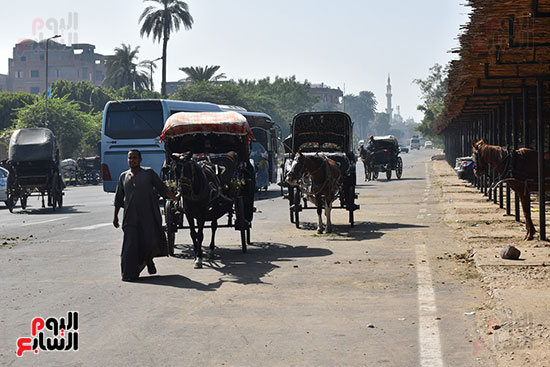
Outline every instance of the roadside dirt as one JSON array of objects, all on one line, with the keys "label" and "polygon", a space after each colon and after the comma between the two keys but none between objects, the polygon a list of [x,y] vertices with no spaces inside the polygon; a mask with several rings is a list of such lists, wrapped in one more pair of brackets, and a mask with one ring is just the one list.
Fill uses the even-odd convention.
[{"label": "roadside dirt", "polygon": [[[460,262],[471,262],[479,274],[482,286],[492,300],[474,312],[481,340],[476,347],[480,350],[489,350],[494,356],[499,366],[550,366],[550,313],[550,293],[548,289],[550,282],[550,244],[545,241],[524,241],[525,231],[525,223],[521,214],[521,223],[514,220],[514,201],[512,196],[512,215],[507,217],[505,209],[501,209],[467,181],[459,180],[451,167],[445,161],[435,160],[433,164],[433,185],[439,187],[439,203],[444,206],[444,222],[462,238],[467,250],[461,254],[445,254],[448,258]],[[509,244],[521,250],[520,260],[504,260],[500,258],[500,251]],[[538,217],[534,204],[533,216]],[[534,217],[537,230],[539,224]]]}]

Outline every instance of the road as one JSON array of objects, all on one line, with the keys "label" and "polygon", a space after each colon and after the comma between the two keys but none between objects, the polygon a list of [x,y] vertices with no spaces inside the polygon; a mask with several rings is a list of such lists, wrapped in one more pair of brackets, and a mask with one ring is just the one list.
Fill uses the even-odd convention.
[{"label": "road", "polygon": [[[189,233],[179,232],[176,238],[178,257],[157,259],[158,274],[133,283],[120,282],[120,257],[122,231],[111,226],[113,194],[102,193],[101,187],[67,188],[64,209],[54,212],[41,208],[37,199],[30,200],[27,211],[17,208],[13,214],[0,206],[0,301],[0,364],[11,366],[41,365],[130,366],[141,365],[192,366],[491,366],[495,363],[480,344],[475,317],[468,315],[486,300],[471,266],[450,258],[462,248],[460,242],[441,221],[442,211],[437,182],[432,182],[432,156],[436,150],[422,150],[403,155],[404,172],[402,180],[362,182],[362,167],[358,167],[358,202],[362,207],[356,214],[356,227],[348,228],[346,211],[333,210],[334,234],[316,235],[316,213],[311,211],[300,214],[305,228],[297,229],[289,222],[288,203],[279,196],[277,185],[259,196],[252,234],[253,243],[246,254],[241,253],[238,233],[228,229],[219,229],[217,258],[200,270],[193,269]],[[26,352],[20,359],[15,355],[17,338],[30,335],[31,320],[35,317],[65,317],[68,311],[79,311],[79,349],[75,352]]]}]

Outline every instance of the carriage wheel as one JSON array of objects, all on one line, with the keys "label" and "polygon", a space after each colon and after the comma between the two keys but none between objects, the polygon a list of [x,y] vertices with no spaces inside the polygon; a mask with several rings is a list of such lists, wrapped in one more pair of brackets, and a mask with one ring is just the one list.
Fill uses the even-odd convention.
[{"label": "carriage wheel", "polygon": [[391,180],[392,173],[391,168],[392,167],[388,165],[387,169],[386,170],[386,176],[387,180]]},{"label": "carriage wheel", "polygon": [[299,213],[301,209],[301,198],[300,191],[297,187],[294,191],[294,214],[295,224],[296,228],[300,228],[299,225]]},{"label": "carriage wheel", "polygon": [[175,239],[175,232],[173,222],[172,201],[173,200],[165,200],[165,217],[167,237],[168,255],[174,257]]},{"label": "carriage wheel", "polygon": [[351,227],[354,227],[354,223],[355,197],[355,188],[354,186],[350,186],[347,190],[347,197],[346,204],[349,215],[349,222]]},{"label": "carriage wheel", "polygon": [[401,179],[403,170],[403,162],[401,157],[399,157],[397,158],[396,175],[398,179]]}]

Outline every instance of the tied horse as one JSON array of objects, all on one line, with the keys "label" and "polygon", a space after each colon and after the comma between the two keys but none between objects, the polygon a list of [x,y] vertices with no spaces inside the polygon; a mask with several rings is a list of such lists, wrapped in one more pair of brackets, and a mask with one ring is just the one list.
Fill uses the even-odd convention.
[{"label": "tied horse", "polygon": [[331,217],[332,204],[336,198],[341,186],[341,173],[337,163],[333,160],[321,154],[311,155],[305,155],[298,152],[293,160],[289,171],[286,178],[287,183],[293,186],[297,186],[301,184],[305,184],[305,192],[309,201],[316,205],[318,218],[318,222],[317,233],[321,234],[325,230],[322,218],[322,210],[324,205],[326,220],[326,233],[331,233],[332,230]]},{"label": "tied horse", "polygon": [[[501,176],[501,182],[507,182],[510,187],[518,196],[521,203],[526,224],[526,233],[525,240],[532,240],[536,231],[531,217],[530,200],[530,192],[535,192],[539,190],[537,181],[538,173],[538,155],[536,150],[526,148],[522,148],[517,150],[508,150],[499,146],[489,145],[483,140],[473,143],[472,156],[474,163],[474,173],[476,177],[480,177],[488,172],[488,165],[491,165]],[[545,179],[550,178],[550,153],[544,153],[544,159]]]}]

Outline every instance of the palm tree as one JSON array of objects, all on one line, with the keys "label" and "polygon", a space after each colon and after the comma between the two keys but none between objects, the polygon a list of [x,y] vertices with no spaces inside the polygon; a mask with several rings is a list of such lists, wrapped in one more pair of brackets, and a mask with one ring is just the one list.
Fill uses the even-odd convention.
[{"label": "palm tree", "polygon": [[182,25],[187,30],[192,29],[193,20],[188,7],[187,3],[179,0],[148,0],[157,3],[156,6],[149,6],[145,8],[139,19],[139,23],[143,21],[140,33],[142,37],[145,33],[148,37],[152,35],[154,41],[163,41],[162,68],[162,76],[161,95],[166,96],[166,74],[167,52],[167,45],[172,31],[178,31]]},{"label": "palm tree", "polygon": [[137,64],[133,61],[136,59],[139,52],[139,46],[134,49],[129,45],[122,44],[121,47],[115,48],[115,55],[107,57],[107,66],[105,83],[107,87],[111,87],[118,89],[126,86],[130,86],[135,90],[142,90],[147,88],[149,84],[149,80],[146,73],[137,69]]},{"label": "palm tree", "polygon": [[141,62],[140,61],[139,66],[142,67],[146,68],[149,72],[149,86],[151,91],[155,90],[154,89],[153,78],[153,72],[156,70],[157,66],[155,62],[157,60],[145,60]]},{"label": "palm tree", "polygon": [[192,82],[211,81],[217,81],[220,79],[225,78],[225,73],[221,73],[217,75],[213,75],[220,69],[220,65],[212,65],[214,66],[196,67],[182,67],[178,69],[182,71],[188,75],[187,80]]}]

